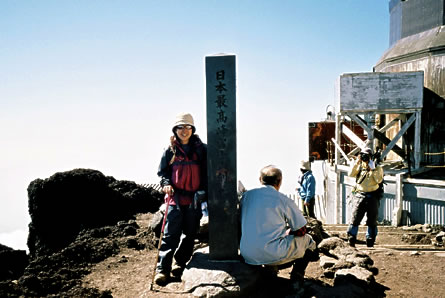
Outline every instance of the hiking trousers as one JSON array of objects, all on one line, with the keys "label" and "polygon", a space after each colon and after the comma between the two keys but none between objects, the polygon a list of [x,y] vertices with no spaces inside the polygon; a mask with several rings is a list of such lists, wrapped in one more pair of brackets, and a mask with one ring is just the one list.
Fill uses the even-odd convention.
[{"label": "hiking trousers", "polygon": [[303,214],[304,216],[308,216],[314,218],[316,218],[315,213],[315,197],[312,197],[309,201],[309,205],[306,206],[305,204],[305,200],[303,199],[301,199],[302,204]]},{"label": "hiking trousers", "polygon": [[366,224],[368,228],[366,236],[367,239],[375,239],[377,235],[377,225],[378,211],[380,204],[380,196],[377,191],[372,192],[358,192],[354,194],[354,205],[351,218],[350,225],[347,231],[348,234],[356,238],[358,232],[358,228],[365,214],[366,214],[367,218]]},{"label": "hiking trousers", "polygon": [[[178,265],[185,267],[186,264],[190,259],[193,253],[194,241],[200,225],[200,220],[202,216],[202,212],[200,208],[194,208],[193,204],[188,205],[170,205],[168,209],[167,217],[164,229],[164,233],[160,249],[156,272],[161,272],[165,274],[169,274],[172,266],[173,257]],[[181,240],[181,235],[183,236]]]}]

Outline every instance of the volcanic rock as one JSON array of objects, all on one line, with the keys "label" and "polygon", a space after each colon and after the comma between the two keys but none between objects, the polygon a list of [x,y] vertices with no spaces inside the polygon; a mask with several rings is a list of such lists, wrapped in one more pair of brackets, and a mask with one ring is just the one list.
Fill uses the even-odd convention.
[{"label": "volcanic rock", "polygon": [[116,224],[118,221],[132,219],[135,213],[154,212],[161,206],[162,196],[159,192],[151,188],[147,188],[130,181],[119,181],[96,170],[86,169],[76,169],[71,171],[57,173],[46,179],[37,179],[31,182],[28,188],[29,206],[29,212],[31,219],[29,226],[28,245],[31,257],[41,256],[61,250],[74,240],[81,230]]}]

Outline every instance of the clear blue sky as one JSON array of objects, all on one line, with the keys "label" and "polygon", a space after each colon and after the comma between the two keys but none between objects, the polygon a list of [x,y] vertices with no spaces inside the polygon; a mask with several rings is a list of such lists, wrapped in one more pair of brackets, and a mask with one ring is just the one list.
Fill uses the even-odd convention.
[{"label": "clear blue sky", "polygon": [[57,172],[80,168],[92,168],[119,179],[145,183],[158,183],[156,171],[163,150],[167,145],[175,115],[185,110],[194,114],[198,134],[206,141],[204,56],[218,53],[232,53],[237,55],[237,118],[238,178],[249,188],[257,186],[259,168],[272,163],[283,169],[284,178],[282,192],[290,194],[295,191],[298,161],[307,156],[307,122],[324,120],[327,104],[335,105],[335,83],[342,73],[369,72],[388,47],[389,33],[388,0],[379,0],[199,1],[18,1],[1,0],[0,5],[0,175],[0,243],[24,249],[29,218],[27,208],[27,185],[36,178],[45,179]]}]

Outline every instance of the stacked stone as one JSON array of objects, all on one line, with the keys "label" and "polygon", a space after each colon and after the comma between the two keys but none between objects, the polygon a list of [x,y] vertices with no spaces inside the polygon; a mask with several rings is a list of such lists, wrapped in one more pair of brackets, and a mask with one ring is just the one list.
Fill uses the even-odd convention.
[{"label": "stacked stone", "polygon": [[337,237],[332,237],[323,240],[319,245],[320,252],[324,254],[320,259],[320,265],[324,271],[324,276],[328,278],[333,278],[335,286],[352,283],[360,287],[371,287],[376,284],[375,278],[374,276],[378,274],[378,269],[373,266],[373,261],[367,254],[349,246],[345,241]]}]

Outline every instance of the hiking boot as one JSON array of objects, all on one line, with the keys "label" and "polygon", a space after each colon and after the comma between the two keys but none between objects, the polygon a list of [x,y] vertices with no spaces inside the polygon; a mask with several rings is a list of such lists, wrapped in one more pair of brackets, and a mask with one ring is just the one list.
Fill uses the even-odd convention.
[{"label": "hiking boot", "polygon": [[356,241],[356,237],[352,235],[348,235],[348,242],[351,247],[355,247]]},{"label": "hiking boot", "polygon": [[304,276],[299,273],[296,273],[292,274],[291,272],[291,279],[293,291],[295,295],[295,297],[302,297],[304,293]]},{"label": "hiking boot", "polygon": [[296,272],[298,271],[293,269],[290,274],[290,281],[291,279],[292,283],[296,283],[302,285],[303,285],[304,281],[304,273],[298,272]]},{"label": "hiking boot", "polygon": [[367,247],[371,248],[374,247],[374,239],[372,238],[366,238],[366,243]]},{"label": "hiking boot", "polygon": [[171,270],[171,274],[175,277],[177,278],[181,277],[183,272],[185,268],[185,266],[182,266],[176,263],[174,263]]},{"label": "hiking boot", "polygon": [[313,250],[307,249],[305,253],[304,258],[305,258],[310,262],[314,262],[319,260],[320,259],[319,255],[319,251],[318,248],[317,248]]},{"label": "hiking boot", "polygon": [[279,275],[278,274],[279,271],[278,266],[275,266],[267,265],[263,267],[263,273],[265,277],[269,279],[270,278],[275,278]]},{"label": "hiking boot", "polygon": [[155,276],[154,281],[157,285],[163,286],[167,284],[168,276],[165,274],[161,272],[157,272]]}]

